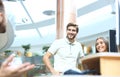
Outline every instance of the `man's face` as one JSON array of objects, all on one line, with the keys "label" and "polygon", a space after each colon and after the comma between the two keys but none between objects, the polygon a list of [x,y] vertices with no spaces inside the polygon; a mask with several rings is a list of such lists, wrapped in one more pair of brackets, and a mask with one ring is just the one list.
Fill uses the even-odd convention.
[{"label": "man's face", "polygon": [[4,33],[6,30],[6,24],[4,20],[4,14],[2,13],[0,13],[0,33]]},{"label": "man's face", "polygon": [[67,32],[67,38],[71,40],[73,40],[76,36],[77,34],[76,27],[71,26],[69,27],[68,28],[66,34]]}]

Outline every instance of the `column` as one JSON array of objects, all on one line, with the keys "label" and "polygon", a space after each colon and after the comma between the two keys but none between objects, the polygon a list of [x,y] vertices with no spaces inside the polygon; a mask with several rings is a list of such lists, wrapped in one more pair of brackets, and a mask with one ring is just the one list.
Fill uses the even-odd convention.
[{"label": "column", "polygon": [[56,37],[57,39],[62,38],[66,36],[65,33],[66,35],[65,31],[66,33],[66,26],[69,22],[76,23],[76,11],[75,0],[57,0],[57,18],[56,25],[57,23],[56,28]]}]

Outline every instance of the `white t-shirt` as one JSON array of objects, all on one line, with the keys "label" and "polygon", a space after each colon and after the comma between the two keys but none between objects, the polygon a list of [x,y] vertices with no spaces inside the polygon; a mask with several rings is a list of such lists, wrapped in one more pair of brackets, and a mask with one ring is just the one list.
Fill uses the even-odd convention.
[{"label": "white t-shirt", "polygon": [[76,68],[77,62],[77,58],[84,55],[83,52],[82,47],[80,43],[76,41],[74,43],[70,43],[67,38],[63,38],[65,39],[59,39],[54,41],[51,46],[48,50],[48,52],[52,53],[54,56],[54,69],[60,72],[63,72],[69,69],[73,69]]}]

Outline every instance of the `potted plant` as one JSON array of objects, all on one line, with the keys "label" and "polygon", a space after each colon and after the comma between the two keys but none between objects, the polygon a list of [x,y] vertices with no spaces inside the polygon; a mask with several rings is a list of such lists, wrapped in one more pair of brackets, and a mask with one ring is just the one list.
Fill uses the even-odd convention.
[{"label": "potted plant", "polygon": [[5,53],[6,58],[7,57],[13,52],[10,50],[6,50],[4,51]]},{"label": "potted plant", "polygon": [[22,48],[24,48],[24,54],[26,57],[26,54],[29,50],[31,47],[31,45],[29,44],[27,45],[22,45]]},{"label": "potted plant", "polygon": [[49,46],[43,46],[42,50],[44,50],[44,53],[48,51],[47,50],[49,49]]}]

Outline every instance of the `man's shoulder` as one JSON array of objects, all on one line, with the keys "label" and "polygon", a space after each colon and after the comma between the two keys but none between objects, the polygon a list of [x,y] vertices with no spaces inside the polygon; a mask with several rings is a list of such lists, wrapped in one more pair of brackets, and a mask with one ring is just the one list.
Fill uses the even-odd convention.
[{"label": "man's shoulder", "polygon": [[77,40],[76,39],[76,43],[80,45],[82,44]]}]

